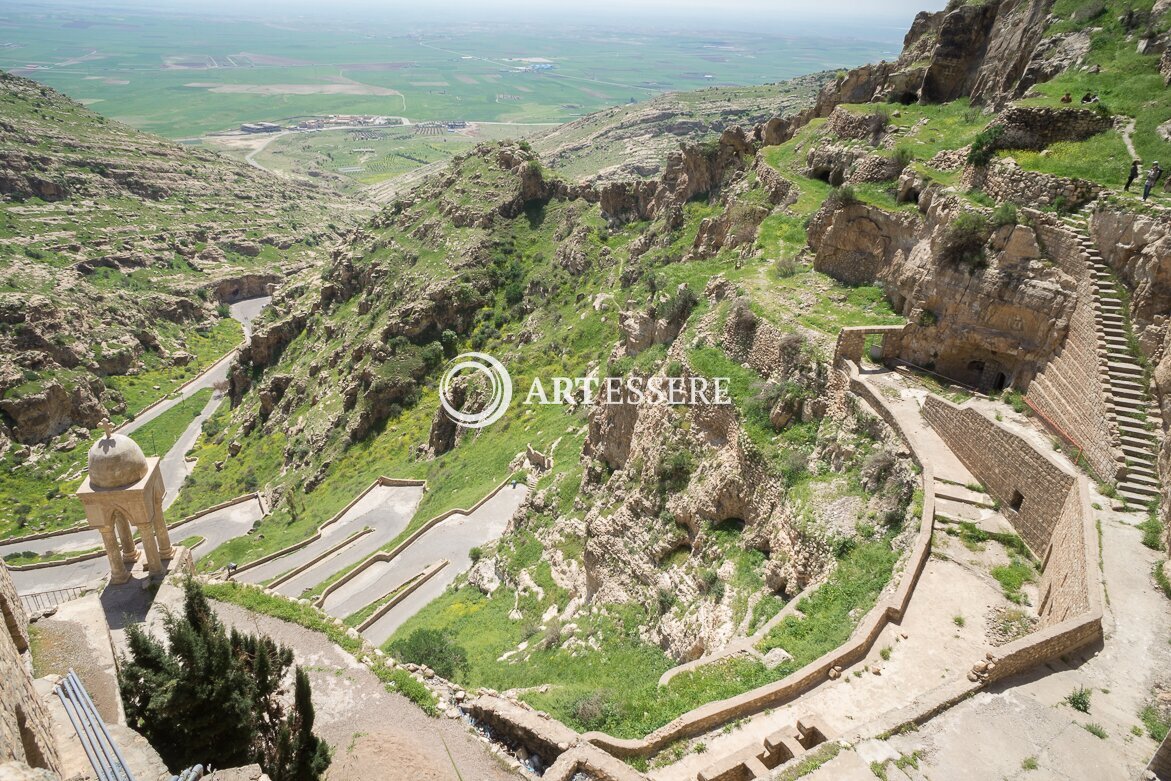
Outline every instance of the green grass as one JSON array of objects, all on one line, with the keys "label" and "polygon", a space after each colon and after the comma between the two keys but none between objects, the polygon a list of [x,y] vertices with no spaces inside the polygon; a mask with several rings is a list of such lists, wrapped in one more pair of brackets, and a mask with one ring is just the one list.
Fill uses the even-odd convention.
[{"label": "green grass", "polygon": [[1149,737],[1160,744],[1166,737],[1171,727],[1171,716],[1153,704],[1147,704],[1140,713],[1140,718]]},{"label": "green grass", "polygon": [[[352,655],[358,655],[362,649],[361,640],[350,637],[344,629],[338,627],[328,618],[314,608],[265,593],[259,589],[247,587],[234,583],[216,583],[203,586],[208,598],[237,605],[251,611],[289,622],[320,633]],[[402,694],[431,716],[438,716],[435,698],[426,687],[404,670],[377,664],[373,670],[389,691],[394,691]]]},{"label": "green grass", "polygon": [[826,582],[811,595],[802,599],[797,608],[805,617],[788,616],[757,645],[762,654],[779,646],[795,658],[784,664],[794,670],[818,658],[847,640],[860,619],[875,603],[879,594],[890,580],[898,555],[885,539],[857,545],[840,560]]},{"label": "green grass", "polygon": [[1013,556],[1010,564],[993,567],[991,571],[992,576],[1000,584],[1005,597],[1016,604],[1026,604],[1027,598],[1021,590],[1025,583],[1036,582],[1036,569],[1030,562],[1018,556]]},{"label": "green grass", "polygon": [[197,392],[149,422],[136,429],[130,436],[141,447],[147,456],[162,456],[169,452],[190,425],[212,398],[213,391],[210,387]]},{"label": "green grass", "polygon": [[1165,530],[1162,523],[1156,514],[1152,513],[1147,516],[1137,527],[1142,533],[1142,544],[1146,547],[1153,550],[1162,550],[1164,545],[1164,538]]},{"label": "green grass", "polygon": [[36,553],[31,551],[16,552],[8,554],[3,557],[4,563],[9,566],[23,566],[34,564],[53,562],[91,554],[103,549],[99,547],[63,552]]},{"label": "green grass", "polygon": [[[618,737],[640,737],[703,703],[732,696],[782,678],[847,639],[858,621],[849,615],[866,613],[890,578],[897,555],[883,540],[858,546],[843,559],[829,581],[803,603],[804,619],[789,618],[769,635],[761,650],[781,645],[796,658],[771,671],[757,661],[733,660],[711,664],[673,678],[668,687],[657,686],[658,677],[674,664],[657,648],[644,643],[639,636],[640,611],[631,607],[607,606],[605,614],[577,618],[580,637],[593,636],[602,641],[601,650],[568,652],[558,647],[541,647],[540,636],[534,637],[536,617],[557,600],[550,594],[540,603],[531,593],[520,600],[524,621],[508,620],[516,595],[506,587],[487,597],[471,586],[447,591],[404,624],[387,645],[419,628],[447,629],[468,655],[470,669],[461,683],[469,687],[486,686],[500,690],[551,684],[549,692],[525,694],[523,699],[579,730],[601,730]],[[537,647],[522,660],[497,661],[503,653],[515,649],[524,638]],[[584,708],[582,702],[595,695],[601,697],[597,709]]]},{"label": "green grass", "polygon": [[1100,724],[1091,722],[1092,723],[1085,723],[1081,725],[1086,731],[1102,740],[1106,740],[1108,737],[1108,733]]},{"label": "green grass", "polygon": [[[1128,38],[1118,19],[1129,9],[1150,10],[1153,0],[1102,0],[1104,12],[1096,18],[1076,20],[1071,16],[1077,8],[1090,5],[1088,0],[1057,0],[1052,13],[1067,18],[1048,29],[1048,34],[1083,29],[1091,30],[1091,48],[1086,65],[1099,65],[1100,73],[1092,73],[1088,67],[1071,69],[1046,83],[1034,86],[1038,97],[1020,101],[1026,105],[1061,106],[1060,97],[1068,91],[1078,100],[1086,91],[1094,94],[1113,112],[1136,118],[1134,145],[1145,164],[1171,158],[1171,145],[1159,138],[1154,129],[1171,114],[1171,96],[1164,88],[1158,69],[1159,54],[1139,55],[1133,38]],[[1124,183],[1129,166],[1124,153],[1119,151],[1116,134],[1108,133],[1068,149],[1061,148],[1046,158],[1028,158],[1029,164],[1062,175],[1083,175],[1118,189]],[[1166,29],[1166,21],[1159,21],[1159,29]]]},{"label": "green grass", "polygon": [[[192,360],[184,366],[165,365],[156,353],[147,353],[142,357],[147,369],[133,375],[113,376],[106,379],[107,385],[121,393],[127,404],[126,418],[136,414],[159,398],[167,396],[180,386],[198,375],[240,344],[243,334],[241,324],[232,318],[223,318],[204,334],[197,331],[188,332],[182,340],[186,351],[192,355]],[[165,332],[162,322],[157,327]],[[175,339],[179,335],[176,328]]]}]

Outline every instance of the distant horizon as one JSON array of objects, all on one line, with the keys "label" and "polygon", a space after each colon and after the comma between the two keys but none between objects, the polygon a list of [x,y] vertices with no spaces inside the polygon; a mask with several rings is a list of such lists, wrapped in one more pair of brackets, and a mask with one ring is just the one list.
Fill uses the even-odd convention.
[{"label": "distant horizon", "polygon": [[917,12],[941,10],[946,0],[889,0],[859,8],[856,1],[822,0],[814,6],[797,0],[726,0],[717,6],[708,0],[602,0],[568,7],[532,0],[451,0],[441,8],[363,0],[335,0],[325,5],[318,0],[207,0],[195,4],[187,0],[105,0],[95,3],[84,0],[27,1],[7,3],[5,10],[60,12],[75,11],[89,15],[128,13],[151,15],[171,14],[285,21],[334,19],[343,24],[364,19],[374,22],[401,22],[415,25],[530,22],[537,25],[561,20],[600,27],[629,26],[640,29],[693,31],[698,26],[715,31],[749,31],[771,36],[850,36],[881,42],[900,42]]}]

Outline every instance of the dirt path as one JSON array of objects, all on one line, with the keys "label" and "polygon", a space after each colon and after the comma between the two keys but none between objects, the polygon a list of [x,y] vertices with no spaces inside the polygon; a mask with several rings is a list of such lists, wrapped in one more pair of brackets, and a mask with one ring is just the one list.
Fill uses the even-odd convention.
[{"label": "dirt path", "polygon": [[261,632],[294,649],[296,662],[309,672],[316,714],[316,731],[333,747],[334,756],[326,781],[505,781],[516,778],[485,747],[462,720],[429,718],[401,695],[388,693],[375,675],[321,635],[301,627],[226,604],[213,602],[216,611],[226,624],[250,632]]},{"label": "dirt path", "polygon": [[1124,143],[1128,151],[1131,160],[1135,160],[1139,159],[1138,155],[1133,143],[1133,135],[1136,125],[1136,120],[1132,118],[1122,130],[1121,133]]}]

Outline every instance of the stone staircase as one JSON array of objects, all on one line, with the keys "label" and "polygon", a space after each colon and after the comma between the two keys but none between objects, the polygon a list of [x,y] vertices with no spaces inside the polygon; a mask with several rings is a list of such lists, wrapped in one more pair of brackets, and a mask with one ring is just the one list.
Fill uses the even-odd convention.
[{"label": "stone staircase", "polygon": [[1159,406],[1150,396],[1144,376],[1145,370],[1130,350],[1131,325],[1126,305],[1113,272],[1107,264],[1089,234],[1087,215],[1083,211],[1062,217],[1063,224],[1076,235],[1090,269],[1095,291],[1094,308],[1097,314],[1099,369],[1111,421],[1119,435],[1126,469],[1117,486],[1118,498],[1128,505],[1144,507],[1159,496],[1157,458],[1162,422]]}]

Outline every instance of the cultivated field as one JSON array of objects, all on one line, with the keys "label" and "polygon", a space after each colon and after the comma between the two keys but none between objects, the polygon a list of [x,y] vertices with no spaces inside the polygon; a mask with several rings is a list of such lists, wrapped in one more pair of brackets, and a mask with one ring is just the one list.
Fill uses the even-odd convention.
[{"label": "cultivated field", "polygon": [[568,26],[492,26],[445,22],[443,26],[402,25],[388,18],[327,23],[281,19],[271,23],[165,13],[9,6],[0,18],[0,67],[49,84],[112,118],[172,138],[188,138],[254,121],[282,121],[310,115],[343,114],[403,115],[414,121],[453,119],[518,123],[565,122],[606,106],[641,100],[666,91],[770,82],[820,70],[842,68],[891,54],[893,43],[747,33],[661,32],[650,34]]}]

